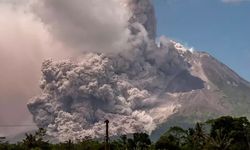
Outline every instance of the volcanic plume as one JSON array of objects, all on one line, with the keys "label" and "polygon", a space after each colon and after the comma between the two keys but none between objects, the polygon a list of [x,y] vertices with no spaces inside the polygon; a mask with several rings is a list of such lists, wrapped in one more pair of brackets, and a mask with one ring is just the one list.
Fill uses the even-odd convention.
[{"label": "volcanic plume", "polygon": [[[176,59],[177,62],[171,62],[174,66],[165,66],[164,64],[171,60],[167,58],[174,58],[168,54],[168,44],[163,48],[157,48],[154,40],[156,33],[156,26],[153,6],[149,0],[143,1],[124,1],[119,4],[121,8],[126,9],[129,16],[126,25],[122,31],[129,31],[126,41],[127,48],[122,48],[124,51],[114,54],[109,51],[99,51],[102,53],[85,52],[81,57],[76,60],[70,60],[56,61],[48,60],[43,63],[41,84],[42,94],[34,98],[29,102],[28,107],[30,111],[34,116],[34,120],[38,126],[47,128],[49,135],[60,138],[58,140],[66,140],[69,138],[83,138],[84,136],[99,137],[104,134],[103,121],[108,118],[111,122],[111,135],[130,133],[139,131],[150,132],[155,129],[158,124],[163,122],[174,110],[179,105],[171,100],[167,101],[159,96],[166,90],[165,84],[172,75],[188,66],[180,59]],[[45,22],[52,32],[55,27],[59,29],[51,34],[56,35],[65,33],[65,24],[61,24],[59,20],[46,20],[46,18],[56,15],[60,5],[63,5],[69,1],[42,1],[43,8],[49,4],[49,15],[38,14]],[[72,33],[69,38],[79,38],[70,45],[81,40],[82,35],[76,36]],[[78,1],[70,2],[72,6],[76,6]],[[172,67],[172,72],[168,72]]]},{"label": "volcanic plume", "polygon": [[[228,68],[223,66],[206,53],[195,52],[184,47],[180,44],[163,37],[156,40],[156,21],[153,6],[151,0],[108,0],[108,9],[101,8],[102,0],[88,0],[84,1],[78,0],[71,1],[65,0],[43,0],[34,4],[35,12],[47,28],[52,36],[79,54],[72,59],[58,61],[50,60],[44,61],[42,67],[42,76],[40,85],[42,92],[39,96],[32,98],[28,104],[29,111],[32,113],[35,123],[40,127],[46,128],[48,135],[56,138],[60,141],[71,139],[80,139],[88,136],[99,138],[105,134],[104,120],[110,120],[110,135],[118,135],[137,132],[145,132],[150,133],[157,129],[171,117],[175,115],[183,116],[193,114],[195,119],[200,119],[204,117],[206,112],[213,111],[207,117],[229,113],[233,108],[230,102],[225,102],[221,105],[224,97],[223,93],[217,91],[220,87],[206,70],[211,69],[208,64],[212,63],[225,72],[231,85],[246,86],[250,85],[242,80],[233,72],[228,73]],[[84,9],[91,11],[91,15],[85,14]]]}]

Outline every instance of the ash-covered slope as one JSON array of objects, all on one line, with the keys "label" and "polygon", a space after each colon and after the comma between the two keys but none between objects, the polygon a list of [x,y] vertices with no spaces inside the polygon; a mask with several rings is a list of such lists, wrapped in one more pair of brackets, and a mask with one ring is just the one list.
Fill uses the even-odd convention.
[{"label": "ash-covered slope", "polygon": [[248,107],[250,102],[248,93],[250,89],[249,83],[245,81],[227,67],[216,60],[208,54],[200,52],[193,52],[187,49],[180,44],[162,37],[159,40],[157,45],[155,41],[155,19],[153,6],[149,0],[140,1],[138,0],[124,0],[132,15],[128,21],[127,27],[130,32],[127,45],[130,48],[123,52],[110,55],[103,53],[85,53],[77,59],[57,61],[48,60],[43,63],[41,85],[42,92],[39,96],[32,98],[28,104],[28,107],[34,118],[34,122],[40,127],[46,128],[48,135],[56,138],[60,141],[71,139],[79,139],[87,136],[96,137],[102,137],[105,133],[103,120],[110,119],[110,135],[117,135],[136,132],[146,132],[151,133],[156,137],[160,135],[159,131],[165,130],[167,126],[179,124],[187,125],[197,121],[221,115],[249,115]]},{"label": "ash-covered slope", "polygon": [[187,111],[188,109],[192,109],[191,113],[195,114],[201,118],[205,116],[210,117],[208,116],[225,115],[244,115],[248,117],[250,116],[249,105],[250,107],[250,93],[249,95],[250,88],[250,84],[225,65],[220,62],[207,53],[201,52],[193,52],[191,57],[185,56],[188,60],[189,64],[191,64],[190,73],[202,79],[205,83],[205,88],[199,91],[194,92],[196,95],[191,94],[190,100],[191,106],[185,110],[183,108],[183,113],[188,114]]},{"label": "ash-covered slope", "polygon": [[224,95],[223,99],[227,99],[231,103],[235,114],[240,115],[244,115],[248,117],[250,117],[250,112],[249,108],[250,100],[250,86],[249,82],[248,82],[242,78],[229,68],[215,59],[210,57],[207,56],[203,57],[201,61],[202,61],[204,70],[209,80],[217,86],[224,94]]},{"label": "ash-covered slope", "polygon": [[[180,105],[176,113],[170,116],[167,121],[159,125],[157,129],[153,131],[152,136],[153,139],[157,139],[161,133],[165,131],[169,127],[178,125],[184,127],[190,127],[195,123],[200,121],[204,121],[208,119],[215,118],[223,115],[242,116],[250,117],[250,113],[249,109],[250,105],[250,84],[236,73],[224,64],[220,62],[210,55],[208,53],[195,51],[190,51],[186,48],[180,44],[173,41],[172,42],[175,48],[185,61],[189,62],[189,73],[200,79],[204,82],[204,88],[199,89],[186,92],[177,92],[172,93]],[[190,87],[196,86],[196,82],[191,81],[184,81],[182,77],[187,73],[183,72],[175,78],[172,82],[178,86],[180,81],[187,83],[188,82]],[[177,77],[181,75],[181,78]]]}]

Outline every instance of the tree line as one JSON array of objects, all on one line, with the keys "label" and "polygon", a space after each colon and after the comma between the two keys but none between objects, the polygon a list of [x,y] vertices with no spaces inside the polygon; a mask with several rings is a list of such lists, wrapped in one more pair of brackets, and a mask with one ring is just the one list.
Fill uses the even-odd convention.
[{"label": "tree line", "polygon": [[144,133],[135,133],[131,136],[123,135],[116,139],[109,142],[108,147],[103,141],[87,138],[74,142],[70,140],[60,143],[51,143],[45,140],[46,132],[44,129],[40,129],[33,134],[26,134],[25,138],[21,141],[14,144],[9,143],[3,139],[0,139],[0,150],[103,150],[107,149],[112,150],[250,150],[250,123],[246,117],[240,117],[236,118],[229,116],[226,116],[215,119],[209,120],[205,122],[199,122],[194,125],[194,127],[186,129],[176,126],[170,128],[164,133],[161,136],[156,142],[152,142],[148,134]]}]

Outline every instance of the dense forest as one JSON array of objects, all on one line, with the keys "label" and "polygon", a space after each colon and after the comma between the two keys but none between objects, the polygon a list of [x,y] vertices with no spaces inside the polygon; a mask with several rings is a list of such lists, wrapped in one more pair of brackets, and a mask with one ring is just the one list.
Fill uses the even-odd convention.
[{"label": "dense forest", "polygon": [[202,122],[197,123],[193,128],[184,129],[176,126],[169,129],[164,133],[161,136],[156,142],[152,142],[148,134],[144,133],[135,133],[131,136],[123,135],[117,139],[111,141],[107,144],[103,141],[87,138],[74,142],[70,140],[60,143],[53,144],[45,140],[46,135],[46,131],[44,129],[40,129],[33,134],[26,134],[26,137],[21,141],[17,143],[13,144],[8,143],[4,138],[0,139],[0,150],[107,150],[174,150],[250,150],[250,122],[244,117],[234,118],[229,116],[225,116],[219,118]]}]

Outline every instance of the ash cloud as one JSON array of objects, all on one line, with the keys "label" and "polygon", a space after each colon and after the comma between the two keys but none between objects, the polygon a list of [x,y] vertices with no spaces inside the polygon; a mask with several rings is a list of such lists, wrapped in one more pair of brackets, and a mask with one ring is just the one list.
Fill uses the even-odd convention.
[{"label": "ash cloud", "polygon": [[117,51],[118,52],[122,51],[127,46],[127,42],[129,34],[129,30],[126,28],[128,23],[129,16],[129,12],[126,7],[122,4],[123,2],[119,0],[111,0],[107,1],[99,0],[75,0],[71,1],[65,0],[54,0],[50,1],[46,0],[40,0],[35,2],[33,6],[33,11],[41,20],[47,27],[52,36],[66,45],[81,53],[86,51],[112,53]]},{"label": "ash cloud", "polygon": [[[86,136],[96,137],[100,137],[105,133],[103,120],[110,119],[111,135],[117,135],[136,132],[146,132],[151,133],[157,126],[165,121],[169,115],[173,114],[175,109],[180,105],[167,93],[168,89],[167,85],[178,73],[186,69],[188,65],[178,54],[169,41],[161,41],[161,46],[157,47],[155,43],[156,27],[156,23],[154,13],[154,9],[150,0],[126,0],[120,1],[112,0],[103,6],[108,8],[100,8],[103,1],[96,0],[92,1],[79,1],[53,0],[51,1],[42,1],[33,5],[37,10],[36,14],[47,27],[53,37],[73,49],[83,54],[78,59],[72,60],[55,61],[49,60],[45,61],[42,66],[42,77],[40,86],[42,90],[42,94],[32,98],[28,104],[28,107],[33,116],[35,123],[40,127],[44,127],[48,130],[48,134],[53,137],[57,137],[59,141],[71,139],[80,139]],[[116,21],[116,17],[121,19]],[[112,15],[109,13],[112,9]],[[107,36],[105,40],[103,35]],[[111,24],[113,29],[109,27]]]},{"label": "ash cloud", "polygon": [[[55,62],[50,60],[43,62],[41,86],[43,91],[42,95],[34,98],[29,102],[28,107],[30,111],[34,116],[34,120],[39,127],[46,127],[50,136],[57,137],[59,141],[64,141],[68,139],[80,139],[86,136],[95,137],[99,137],[103,136],[105,127],[103,122],[106,118],[110,120],[110,135],[117,135],[138,132],[146,132],[150,133],[161,123],[166,120],[168,116],[174,113],[174,109],[178,108],[178,103],[170,99],[167,101],[159,96],[159,92],[166,92],[166,84],[174,74],[167,76],[161,73],[160,69],[170,69],[152,65],[143,59],[129,62],[119,57],[119,65],[116,59],[108,57],[103,54],[88,54],[83,58],[77,62],[70,61],[66,61]],[[129,66],[126,68],[120,66]]]},{"label": "ash cloud", "polygon": [[[0,75],[1,80],[0,83],[0,124],[30,124],[32,121],[26,107],[27,99],[41,92],[38,85],[41,74],[40,68],[43,61],[50,58],[54,60],[58,60],[66,58],[74,58],[87,51],[111,53],[124,51],[130,49],[131,45],[125,44],[128,40],[127,33],[132,41],[132,37],[127,24],[126,17],[130,16],[129,11],[125,11],[127,7],[124,3],[118,5],[118,1],[113,0],[108,2],[101,1],[71,1],[73,3],[66,6],[68,11],[64,10],[66,14],[57,14],[64,8],[59,8],[69,1],[54,1],[22,0],[0,0],[0,11],[1,15],[0,20],[1,25],[0,28],[1,33],[0,38],[0,66],[1,70]],[[11,130],[0,129],[6,135],[22,132],[30,129],[9,129]],[[80,14],[74,14],[74,8],[77,4],[79,2],[78,11]],[[84,39],[77,39],[85,35],[85,31],[90,38]],[[56,4],[46,8],[42,7],[50,3]],[[87,7],[85,10],[79,9],[86,6],[94,6],[91,9]],[[88,30],[82,21],[82,20],[87,21]],[[140,40],[134,41],[135,46]],[[106,32],[106,28],[108,28],[110,32]],[[115,10],[117,14],[113,15]],[[55,26],[58,31],[54,30]],[[49,14],[44,14],[45,11]],[[55,22],[51,21],[50,19],[54,20]]]},{"label": "ash cloud", "polygon": [[[108,118],[111,122],[111,135],[130,133],[143,131],[150,133],[180,106],[170,94],[168,84],[181,72],[187,69],[189,65],[179,55],[169,40],[161,39],[158,48],[155,43],[156,25],[153,6],[150,0],[112,0],[108,1],[98,0],[66,0],[25,0],[19,3],[14,0],[10,2],[2,1],[0,11],[7,17],[0,19],[1,25],[0,52],[0,64],[3,69],[0,75],[1,81],[3,99],[12,99],[16,106],[32,95],[41,94],[31,99],[28,104],[28,108],[31,113],[36,124],[47,129],[50,136],[55,137],[60,141],[81,138],[86,136],[101,137],[104,133],[103,121]],[[42,76],[40,82],[41,91],[35,87],[40,76],[40,67],[42,63]],[[14,94],[14,99],[9,95]],[[48,58],[53,59],[43,61]]]},{"label": "ash cloud", "polygon": [[140,44],[144,40],[147,38],[154,39],[156,34],[156,20],[154,14],[154,10],[150,1],[126,0],[111,0],[107,1],[99,0],[75,0],[71,1],[65,0],[54,0],[50,1],[46,0],[40,0],[33,3],[33,11],[45,26],[54,38],[60,41],[69,47],[80,53],[89,52],[99,52],[109,54],[115,54],[132,49]]}]

